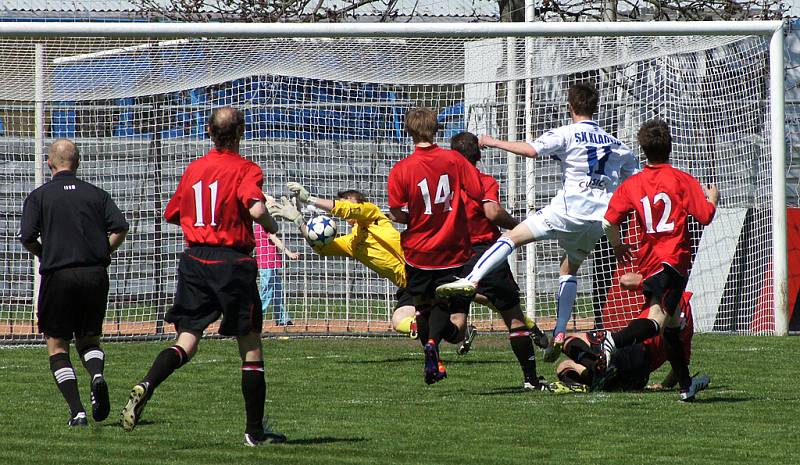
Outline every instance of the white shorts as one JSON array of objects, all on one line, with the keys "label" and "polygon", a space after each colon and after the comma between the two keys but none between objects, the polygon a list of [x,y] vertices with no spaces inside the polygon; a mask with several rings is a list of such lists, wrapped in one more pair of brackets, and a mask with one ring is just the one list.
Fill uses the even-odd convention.
[{"label": "white shorts", "polygon": [[549,205],[527,217],[524,223],[532,233],[535,240],[556,239],[560,247],[565,251],[570,262],[576,265],[580,265],[594,249],[597,242],[604,234],[601,221],[576,219],[568,216]]}]

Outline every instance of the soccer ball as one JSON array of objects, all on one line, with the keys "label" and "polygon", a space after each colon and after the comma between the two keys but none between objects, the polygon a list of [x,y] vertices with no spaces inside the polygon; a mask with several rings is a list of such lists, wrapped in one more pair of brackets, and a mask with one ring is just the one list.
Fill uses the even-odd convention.
[{"label": "soccer ball", "polygon": [[325,245],[333,241],[337,234],[336,223],[328,216],[321,215],[313,218],[307,222],[307,234],[309,242],[313,245]]}]

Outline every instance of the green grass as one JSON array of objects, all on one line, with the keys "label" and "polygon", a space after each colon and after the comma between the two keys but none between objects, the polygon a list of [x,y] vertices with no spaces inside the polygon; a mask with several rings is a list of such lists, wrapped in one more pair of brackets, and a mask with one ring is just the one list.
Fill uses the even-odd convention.
[{"label": "green grass", "polygon": [[[130,387],[142,376],[165,343],[107,344],[107,377],[112,391],[112,417],[81,431],[66,428],[67,409],[52,380],[44,348],[0,348],[0,465],[73,463],[82,464],[386,464],[393,463],[456,464],[726,464],[800,464],[800,391],[796,385],[799,338],[696,335],[693,369],[710,373],[712,386],[690,405],[677,402],[677,393],[606,393],[560,396],[519,391],[521,375],[504,337],[478,338],[474,351],[465,357],[457,357],[449,346],[443,352],[450,378],[430,387],[422,383],[422,359],[418,345],[405,339],[269,339],[265,343],[269,391],[267,409],[290,443],[251,449],[240,445],[244,421],[237,350],[233,341],[204,340],[195,359],[164,382],[148,405],[142,422],[133,433],[124,433],[115,421]],[[85,402],[88,406],[88,379],[82,368],[77,370]],[[553,365],[540,363],[540,373],[552,380]],[[659,382],[665,371],[660,370],[653,379]]]}]

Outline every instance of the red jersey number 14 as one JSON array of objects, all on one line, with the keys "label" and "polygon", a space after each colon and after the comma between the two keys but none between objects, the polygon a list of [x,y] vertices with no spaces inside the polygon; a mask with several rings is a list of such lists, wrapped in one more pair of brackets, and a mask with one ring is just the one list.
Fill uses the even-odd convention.
[{"label": "red jersey number 14", "polygon": [[[452,197],[448,174],[442,174],[439,179],[435,193],[434,204],[444,204],[443,212],[452,211],[451,203]],[[427,178],[425,178],[417,184],[421,192],[425,206],[424,214],[428,215],[432,215],[432,206],[430,192]]]}]

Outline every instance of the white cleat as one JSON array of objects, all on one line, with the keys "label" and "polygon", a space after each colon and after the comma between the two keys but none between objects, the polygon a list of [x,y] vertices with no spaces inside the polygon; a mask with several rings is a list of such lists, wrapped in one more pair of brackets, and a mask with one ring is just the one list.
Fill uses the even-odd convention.
[{"label": "white cleat", "polygon": [[706,374],[701,375],[697,375],[692,378],[689,388],[685,390],[681,390],[680,395],[680,400],[684,402],[689,402],[693,400],[698,392],[704,390],[709,386],[710,382],[710,377]]},{"label": "white cleat", "polygon": [[441,285],[436,288],[436,292],[437,296],[442,297],[463,296],[472,297],[476,292],[476,284],[464,278],[460,278],[453,282]]}]

